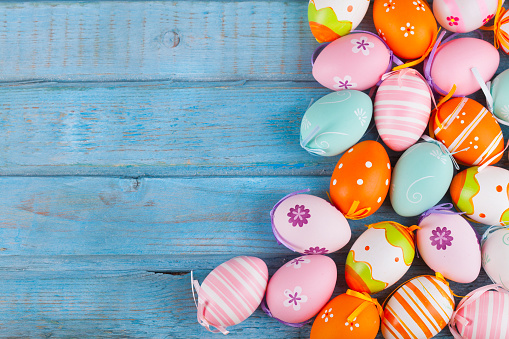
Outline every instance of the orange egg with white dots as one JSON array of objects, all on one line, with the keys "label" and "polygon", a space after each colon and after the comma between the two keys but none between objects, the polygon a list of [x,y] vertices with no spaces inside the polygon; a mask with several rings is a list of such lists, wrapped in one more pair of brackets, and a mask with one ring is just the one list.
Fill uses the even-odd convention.
[{"label": "orange egg with white dots", "polygon": [[336,165],[330,181],[330,197],[334,205],[349,219],[361,219],[367,217],[372,214],[381,206],[387,195],[389,189],[391,176],[391,164],[387,153],[385,149],[380,143],[370,140],[358,143],[352,147],[343,154]]}]

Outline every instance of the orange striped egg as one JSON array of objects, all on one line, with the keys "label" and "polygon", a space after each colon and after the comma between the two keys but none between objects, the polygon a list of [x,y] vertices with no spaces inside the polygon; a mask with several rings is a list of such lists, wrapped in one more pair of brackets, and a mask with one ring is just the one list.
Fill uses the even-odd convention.
[{"label": "orange striped egg", "polygon": [[506,54],[509,54],[509,11],[506,11],[500,20],[500,23],[499,30],[497,33],[497,38],[498,42],[502,49]]},{"label": "orange striped egg", "polygon": [[432,118],[431,125],[435,135],[435,139],[441,141],[449,150],[457,161],[462,164],[472,166],[479,166],[488,162],[491,164],[498,162],[502,157],[502,152],[504,148],[504,141],[501,128],[496,120],[488,110],[476,101],[465,97],[451,99],[439,107],[436,117]]},{"label": "orange striped egg", "polygon": [[440,332],[448,323],[452,315],[455,305],[453,295],[446,281],[430,275],[415,277],[399,288],[390,298],[384,309],[384,315],[382,323],[382,333],[385,339],[416,338],[431,338]]}]

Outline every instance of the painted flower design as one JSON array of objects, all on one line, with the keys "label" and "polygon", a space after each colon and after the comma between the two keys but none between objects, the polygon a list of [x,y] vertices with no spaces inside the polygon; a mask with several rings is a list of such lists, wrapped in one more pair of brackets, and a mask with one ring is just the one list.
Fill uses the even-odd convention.
[{"label": "painted flower design", "polygon": [[368,41],[368,37],[362,36],[358,39],[352,39],[351,42],[354,46],[353,45],[352,51],[355,53],[362,52],[362,54],[366,56],[369,55],[370,51],[369,50],[370,48],[374,48],[375,46],[373,42]]},{"label": "painted flower design", "polygon": [[445,227],[439,228],[441,227],[438,227],[434,230],[432,230],[432,236],[430,237],[431,243],[432,246],[436,246],[437,250],[441,250],[441,249],[445,250],[447,246],[451,246],[452,244],[452,240],[454,239],[451,235],[451,231],[449,230]]},{"label": "painted flower design", "polygon": [[509,120],[509,105],[504,105],[501,109],[500,114],[501,112],[501,114],[504,119],[505,120]]},{"label": "painted flower design", "polygon": [[358,118],[361,124],[361,126],[364,126],[367,121],[367,119],[366,112],[361,108],[359,108],[354,111],[354,112]]},{"label": "painted flower design", "polygon": [[324,254],[328,253],[328,250],[325,248],[321,248],[318,246],[314,247],[311,247],[307,250],[304,251],[304,254]]},{"label": "painted flower design", "polygon": [[381,30],[380,28],[378,31],[378,35],[385,41],[386,41],[386,39],[385,35]]},{"label": "painted flower design", "polygon": [[310,121],[305,117],[302,120],[302,125],[304,129],[305,130],[310,129],[308,128],[312,125]]},{"label": "painted flower design", "polygon": [[329,318],[333,318],[332,309],[333,308],[329,308],[329,309],[324,311],[324,314],[320,317],[326,322],[328,322]]},{"label": "painted flower design", "polygon": [[484,25],[490,21],[494,16],[493,14],[489,15],[483,20],[483,25]]},{"label": "painted flower design", "polygon": [[351,77],[347,75],[342,80],[341,78],[336,76],[333,79],[336,84],[332,86],[334,87],[333,88],[339,89],[343,89],[356,88],[357,86],[357,84],[352,82],[352,81]]},{"label": "painted flower design", "polygon": [[429,154],[431,155],[439,160],[444,164],[446,164],[447,156],[442,153],[442,152],[438,150],[434,150]]},{"label": "painted flower design", "polygon": [[446,18],[450,26],[455,26],[453,25],[457,26],[460,19],[458,18],[460,17],[458,17],[451,16]]},{"label": "painted flower design", "polygon": [[488,254],[486,253],[484,253],[482,257],[482,266],[485,267],[490,261],[491,260]]},{"label": "painted flower design", "polygon": [[416,7],[416,8],[418,11],[421,10],[424,12],[426,9],[424,5],[420,0],[415,0],[417,1],[413,1],[413,3]]},{"label": "painted flower design", "polygon": [[301,257],[291,260],[288,264],[287,262],[286,267],[290,267],[293,266],[295,270],[296,269],[298,269],[303,265],[301,264],[306,264],[312,262],[308,259],[303,258],[305,257]]},{"label": "painted flower design", "polygon": [[384,7],[386,7],[386,12],[388,12],[392,9],[393,11],[395,8],[395,2],[394,0],[390,0],[386,3],[384,3]]},{"label": "painted flower design", "polygon": [[301,303],[303,303],[307,302],[308,298],[307,296],[302,294],[302,289],[300,286],[296,286],[293,291],[289,289],[284,290],[284,294],[287,298],[284,302],[284,307],[288,307],[292,306],[294,311],[299,311],[301,307]]},{"label": "painted flower design", "polygon": [[410,35],[414,35],[415,33],[414,31],[415,27],[411,25],[411,24],[407,22],[406,25],[400,28],[404,33],[404,37],[408,37]]},{"label": "painted flower design", "polygon": [[358,328],[360,325],[354,321],[356,321],[356,318],[354,318],[352,322],[353,323],[347,322],[349,321],[345,322],[345,326],[350,326],[350,331],[353,331],[354,327]]},{"label": "painted flower design", "polygon": [[292,224],[294,227],[298,225],[299,227],[303,227],[303,225],[308,223],[308,219],[312,216],[309,213],[309,209],[306,209],[304,205],[295,205],[295,207],[290,209],[289,214],[288,212],[287,216],[290,217],[288,222]]}]

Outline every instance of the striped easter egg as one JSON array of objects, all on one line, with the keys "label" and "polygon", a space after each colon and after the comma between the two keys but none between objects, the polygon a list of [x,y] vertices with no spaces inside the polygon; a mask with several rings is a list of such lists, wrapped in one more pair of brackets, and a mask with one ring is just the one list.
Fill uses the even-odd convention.
[{"label": "striped easter egg", "polygon": [[374,117],[376,126],[381,138],[388,147],[395,151],[404,151],[416,142],[422,135],[427,126],[431,111],[431,97],[429,88],[423,77],[415,69],[404,69],[393,73],[382,82],[377,92],[374,103]]},{"label": "striped easter egg", "polygon": [[448,324],[454,309],[454,299],[451,291],[446,281],[429,275],[415,277],[399,288],[390,298],[384,309],[384,315],[382,323],[382,333],[385,339],[416,338],[431,338],[437,334]]},{"label": "striped easter egg", "polygon": [[206,278],[199,289],[198,296],[198,319],[203,319],[213,326],[223,328],[237,324],[243,321],[251,315],[259,306],[264,296],[268,279],[268,270],[266,264],[259,258],[247,256],[240,256],[231,259],[215,268]]},{"label": "striped easter egg", "polygon": [[503,15],[500,20],[500,28],[498,32],[497,33],[497,38],[498,42],[502,49],[506,54],[509,54],[509,11],[508,11],[503,14]]},{"label": "striped easter egg", "polygon": [[499,285],[489,285],[480,288],[473,291],[463,298],[453,316],[449,325],[452,334],[457,338],[471,339],[475,338],[480,339],[502,339],[509,338],[509,292],[505,290]]}]

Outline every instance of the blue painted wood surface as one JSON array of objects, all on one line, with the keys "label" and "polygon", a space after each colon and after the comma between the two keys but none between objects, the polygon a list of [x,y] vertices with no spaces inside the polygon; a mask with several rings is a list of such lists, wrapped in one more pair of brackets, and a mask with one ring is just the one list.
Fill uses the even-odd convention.
[{"label": "blue painted wood surface", "polygon": [[[27,337],[210,338],[222,336],[210,334],[198,325],[190,285],[190,270],[201,282],[214,267],[236,255],[254,255],[266,260],[271,273],[296,255],[276,244],[270,229],[269,210],[284,194],[308,187],[312,193],[325,198],[330,175],[338,157],[326,158],[313,157],[301,149],[298,142],[300,120],[309,103],[330,92],[313,81],[309,59],[316,44],[307,27],[307,1],[236,1],[104,1],[0,2],[0,267],[0,337]],[[259,311],[243,323],[231,328],[230,338],[308,338],[310,325],[297,329],[284,326]],[[396,216],[388,201],[370,218],[350,222],[354,237],[340,252],[330,255],[338,265],[338,283],[334,295],[345,292],[344,265],[348,249],[367,224],[383,220],[394,220],[410,226],[418,219]],[[450,284],[459,296],[489,282],[484,272],[473,284]],[[421,259],[416,259],[404,279],[432,272]],[[361,28],[373,31],[370,10]],[[509,66],[507,55],[502,55],[498,73]],[[363,139],[379,138],[374,127]],[[400,154],[389,152],[393,166]],[[390,291],[384,291],[375,296],[382,301]],[[499,166],[508,167],[507,152]],[[438,337],[451,338],[446,329]],[[487,227],[475,225],[480,234]]]}]

